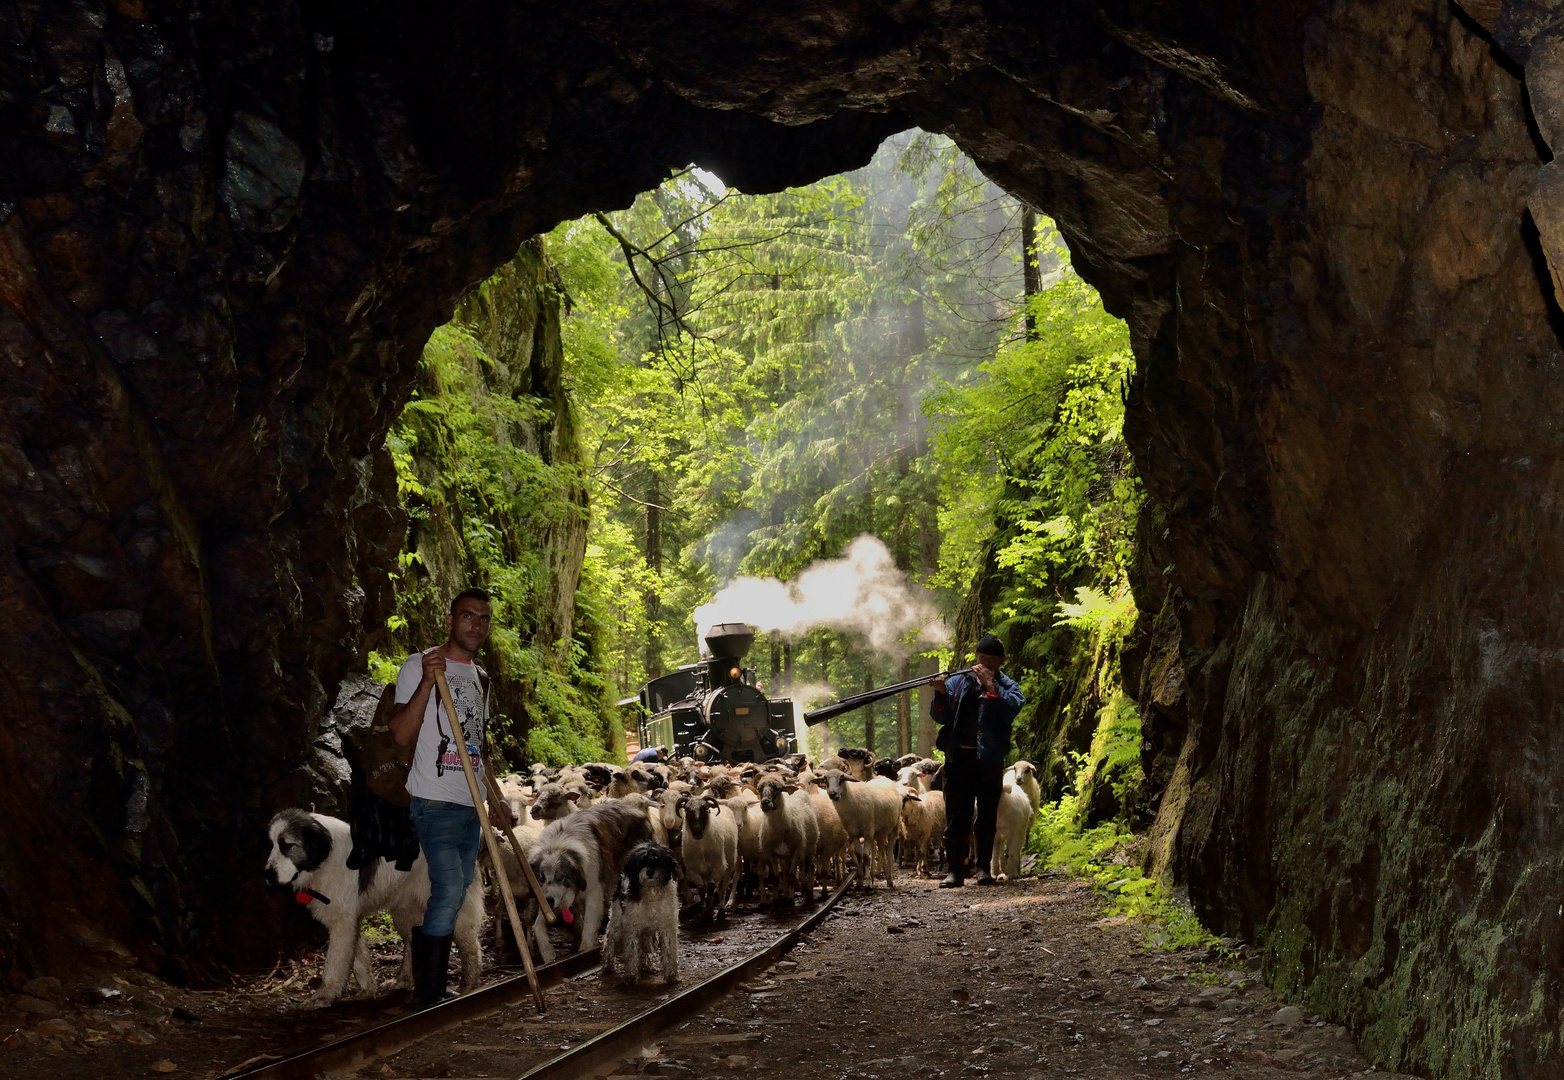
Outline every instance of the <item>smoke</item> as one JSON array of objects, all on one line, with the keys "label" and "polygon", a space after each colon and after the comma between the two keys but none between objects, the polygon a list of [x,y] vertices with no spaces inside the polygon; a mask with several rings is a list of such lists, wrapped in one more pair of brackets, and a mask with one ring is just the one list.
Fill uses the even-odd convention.
[{"label": "smoke", "polygon": [[[796,684],[790,691],[786,691],[787,696],[800,706],[806,707],[812,705],[835,701],[838,696],[837,690],[829,684],[820,683]],[[785,692],[780,689],[776,691],[776,697]]]},{"label": "smoke", "polygon": [[912,585],[881,540],[865,533],[849,543],[840,559],[815,561],[790,583],[771,578],[741,577],[730,582],[710,602],[695,609],[694,620],[700,638],[713,623],[744,622],[764,631],[796,635],[821,626],[852,634],[879,653],[891,653],[899,641],[916,630],[918,638],[933,645],[945,642],[949,634],[926,591]]},{"label": "smoke", "polygon": [[[810,760],[818,760],[832,737],[827,724],[812,728],[805,722],[804,713],[808,707],[835,700],[838,694],[834,687],[823,683],[796,684],[787,695],[792,701],[794,728],[797,737],[796,752],[805,754]],[[780,696],[784,691],[778,690],[776,696]]]}]

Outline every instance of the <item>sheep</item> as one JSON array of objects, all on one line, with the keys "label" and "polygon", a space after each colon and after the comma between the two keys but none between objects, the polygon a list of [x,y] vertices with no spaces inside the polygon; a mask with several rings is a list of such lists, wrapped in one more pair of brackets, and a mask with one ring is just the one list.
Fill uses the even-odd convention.
[{"label": "sheep", "polygon": [[610,776],[609,781],[604,789],[604,796],[610,799],[621,799],[630,794],[639,791],[632,780],[627,769],[615,769]]},{"label": "sheep", "polygon": [[844,763],[841,770],[857,781],[867,782],[876,776],[874,770],[875,756],[871,751],[861,748],[848,747],[840,749],[837,755]]},{"label": "sheep", "polygon": [[944,792],[921,792],[914,786],[902,785],[899,789],[902,794],[902,822],[903,854],[908,857],[915,873],[926,874],[929,869],[931,851],[943,848],[943,836],[945,825]]},{"label": "sheep", "polygon": [[550,781],[540,788],[530,810],[531,817],[539,822],[548,823],[564,817],[581,808],[579,804],[582,796],[579,791],[568,789],[556,782]]},{"label": "sheep", "polygon": [[631,766],[628,770],[630,780],[636,790],[644,794],[650,794],[665,787],[667,783],[667,778],[664,772],[659,772],[658,767],[643,764]]},{"label": "sheep", "polygon": [[536,796],[530,784],[530,779],[516,774],[510,774],[497,779],[497,784],[504,799],[509,805],[514,815],[519,819],[524,819],[527,815],[527,811]]},{"label": "sheep", "polygon": [[1034,812],[1030,799],[1024,789],[1016,784],[1003,784],[996,820],[996,830],[991,862],[991,873],[998,881],[1019,877],[1022,853]]},{"label": "sheep", "polygon": [[810,775],[804,783],[815,811],[818,828],[818,838],[815,853],[816,879],[823,877],[838,883],[846,875],[843,864],[849,844],[849,839],[835,805],[819,785],[824,781]]},{"label": "sheep", "polygon": [[1026,793],[1034,814],[1041,808],[1041,792],[1034,764],[1024,760],[1019,760],[1004,774],[1002,784],[1013,784],[1019,787]]},{"label": "sheep", "polygon": [[[763,890],[768,876],[768,870],[760,844],[764,815],[759,805],[759,798],[752,790],[745,788],[740,795],[726,801],[727,805],[733,809],[739,823],[738,851],[747,873],[741,873],[740,885],[746,898],[758,888]],[[762,904],[769,901],[769,896],[762,890],[761,895]]]},{"label": "sheep", "polygon": [[616,769],[609,764],[593,762],[582,765],[582,770],[587,783],[596,791],[600,792],[608,786]]},{"label": "sheep", "polygon": [[[501,866],[510,884],[512,893],[518,904],[525,910],[530,903],[535,910],[535,900],[514,850],[507,839],[498,844]],[[523,815],[513,829],[524,851],[530,856],[546,825],[540,821],[533,821]],[[497,953],[501,950],[507,921],[503,916],[497,916],[494,920],[494,948]],[[518,948],[525,947],[522,943],[518,943]]]},{"label": "sheep", "polygon": [[718,767],[710,770],[704,782],[705,790],[719,799],[726,800],[738,797],[741,791],[741,786],[738,781],[726,768]]},{"label": "sheep", "polygon": [[840,770],[832,770],[826,774],[827,794],[835,804],[842,824],[853,845],[861,882],[870,885],[877,868],[883,868],[888,888],[894,888],[894,861],[891,855],[891,846],[900,827],[901,800],[893,782],[880,778],[866,782],[856,780]]},{"label": "sheep", "polygon": [[725,916],[736,886],[739,867],[739,814],[729,805],[711,795],[686,795],[679,796],[675,807],[683,819],[683,839],[679,852],[685,882],[696,894],[700,907],[700,917],[708,921]]},{"label": "sheep", "polygon": [[664,809],[659,801],[639,792],[631,792],[621,797],[605,800],[632,806],[644,813],[652,830],[652,837],[654,841],[665,846],[669,846],[669,832],[665,822]]},{"label": "sheep", "polygon": [[792,907],[795,890],[801,890],[812,903],[815,873],[815,853],[818,842],[819,828],[815,811],[807,793],[792,782],[775,775],[766,775],[760,781],[758,787],[761,828],[758,844],[765,862],[779,883],[775,901],[783,907]]}]

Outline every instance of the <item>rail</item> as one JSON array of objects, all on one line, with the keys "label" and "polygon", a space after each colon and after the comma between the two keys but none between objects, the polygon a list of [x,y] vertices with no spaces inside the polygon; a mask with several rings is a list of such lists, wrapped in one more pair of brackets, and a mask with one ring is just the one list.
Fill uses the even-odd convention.
[{"label": "rail", "polygon": [[566,1080],[594,1076],[606,1065],[614,1063],[663,1030],[684,1020],[726,994],[746,979],[772,965],[795,946],[800,938],[815,928],[845,894],[856,877],[850,872],[840,886],[805,920],[764,949],[568,1051],[562,1053],[522,1074],[519,1080]]},{"label": "rail", "polygon": [[[348,1074],[446,1031],[533,996],[527,977],[521,974],[437,1005],[347,1036],[317,1048],[221,1076],[217,1080],[312,1080],[322,1074]],[[739,983],[771,965],[793,948],[801,937],[815,928],[841,900],[855,879],[851,873],[813,913],[765,948],[573,1048],[539,1064],[523,1075],[523,1080],[555,1080],[592,1075],[592,1070],[630,1052],[647,1039],[728,993]],[[600,950],[592,949],[535,969],[540,986],[551,986],[591,971],[601,963]]]}]

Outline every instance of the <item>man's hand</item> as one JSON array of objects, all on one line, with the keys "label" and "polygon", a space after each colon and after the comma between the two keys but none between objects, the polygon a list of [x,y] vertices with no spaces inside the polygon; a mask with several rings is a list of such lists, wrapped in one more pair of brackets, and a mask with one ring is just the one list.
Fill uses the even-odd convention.
[{"label": "man's hand", "polygon": [[508,802],[491,799],[487,804],[490,823],[493,827],[503,830],[511,828],[515,823],[514,814]]},{"label": "man's hand", "polygon": [[986,693],[992,693],[996,692],[995,672],[980,662],[972,665],[971,672]]},{"label": "man's hand", "polygon": [[434,684],[436,672],[444,672],[447,668],[447,662],[444,656],[436,649],[432,649],[422,654],[422,681],[426,684]]},{"label": "man's hand", "polygon": [[942,673],[931,678],[929,684],[937,695],[943,695],[947,694],[946,678]]}]

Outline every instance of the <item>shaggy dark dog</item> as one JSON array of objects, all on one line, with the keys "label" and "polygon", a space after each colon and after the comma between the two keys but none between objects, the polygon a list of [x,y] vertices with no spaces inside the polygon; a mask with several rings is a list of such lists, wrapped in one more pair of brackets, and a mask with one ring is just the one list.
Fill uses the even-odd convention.
[{"label": "shaggy dark dog", "polygon": [[649,969],[648,961],[656,954],[665,983],[678,980],[678,870],[675,858],[668,848],[653,841],[636,845],[626,860],[612,898],[603,951],[605,974],[616,974],[633,984]]}]

